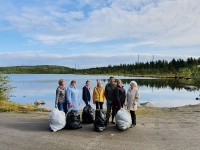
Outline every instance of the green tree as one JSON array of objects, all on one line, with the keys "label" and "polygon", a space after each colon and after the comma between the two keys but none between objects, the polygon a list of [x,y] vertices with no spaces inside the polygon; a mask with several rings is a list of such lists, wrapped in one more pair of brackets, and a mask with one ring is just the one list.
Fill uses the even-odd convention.
[{"label": "green tree", "polygon": [[8,100],[9,95],[12,88],[8,83],[11,81],[9,80],[8,76],[4,76],[0,74],[0,100]]}]

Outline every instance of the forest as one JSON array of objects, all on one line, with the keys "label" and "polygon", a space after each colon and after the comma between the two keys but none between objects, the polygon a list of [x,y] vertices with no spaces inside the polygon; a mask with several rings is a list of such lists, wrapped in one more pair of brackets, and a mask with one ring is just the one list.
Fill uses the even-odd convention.
[{"label": "forest", "polygon": [[73,74],[75,69],[72,69],[68,67],[61,66],[45,65],[39,65],[37,66],[18,66],[4,67],[0,67],[0,74]]},{"label": "forest", "polygon": [[199,79],[200,77],[200,58],[197,59],[192,57],[185,60],[181,59],[173,59],[170,61],[165,60],[161,60],[146,62],[140,62],[129,64],[109,65],[106,67],[98,67],[86,69],[77,69],[61,66],[44,65],[34,66],[20,66],[4,67],[0,67],[0,74],[83,74],[104,75],[114,75],[135,76],[149,76],[153,77],[180,78],[194,78]]},{"label": "forest", "polygon": [[171,61],[162,60],[146,62],[147,63],[142,62],[130,64],[125,64],[115,65],[113,66],[109,65],[106,67],[99,67],[86,69],[74,70],[79,74],[109,74],[118,75],[137,76],[147,76],[166,77],[174,77],[183,78],[200,77],[200,58],[197,59],[193,58],[189,58],[186,60],[180,59],[174,60],[176,59],[172,59]]}]

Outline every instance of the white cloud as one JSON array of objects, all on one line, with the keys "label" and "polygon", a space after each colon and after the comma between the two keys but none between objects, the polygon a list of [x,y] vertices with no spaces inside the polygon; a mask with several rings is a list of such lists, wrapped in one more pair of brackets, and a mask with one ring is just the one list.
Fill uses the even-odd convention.
[{"label": "white cloud", "polygon": [[[73,69],[76,63],[77,68],[83,68],[98,67],[112,65],[119,65],[120,63],[127,64],[138,62],[138,54],[131,53],[125,54],[109,55],[111,54],[83,54],[71,55],[51,54],[44,54],[40,52],[17,52],[15,53],[9,52],[5,53],[0,53],[0,56],[1,62],[0,66],[13,66],[20,65],[18,66],[25,65],[57,65],[71,67]],[[178,59],[180,58],[187,59],[189,55],[178,55],[174,54],[172,57],[169,52],[169,55],[166,55],[154,54],[154,60],[168,60],[168,61],[172,60],[172,58]],[[152,61],[153,55],[151,54],[146,54],[148,53],[139,55],[139,61],[142,62]],[[194,58],[198,58],[194,53]]]},{"label": "white cloud", "polygon": [[[11,4],[7,6],[13,9],[9,12],[3,12],[3,21],[6,21],[10,23],[10,27],[21,32],[23,34],[33,40],[38,41],[46,45],[59,44],[64,44],[72,42],[81,42],[86,43],[108,41],[119,39],[136,39],[140,41],[137,43],[131,43],[126,45],[128,49],[142,45],[149,45],[162,47],[177,46],[183,46],[200,45],[200,0],[177,0],[175,1],[169,0],[109,0],[111,1],[102,0],[98,3],[93,0],[83,0],[81,1],[76,1],[77,5],[72,4],[76,9],[68,11],[68,8],[64,9],[61,5],[67,5],[69,8],[73,1],[60,1],[56,4],[45,1],[44,5],[26,5],[22,7],[15,7]],[[87,6],[91,6],[88,11],[83,8]],[[5,29],[1,22],[1,28]]]}]

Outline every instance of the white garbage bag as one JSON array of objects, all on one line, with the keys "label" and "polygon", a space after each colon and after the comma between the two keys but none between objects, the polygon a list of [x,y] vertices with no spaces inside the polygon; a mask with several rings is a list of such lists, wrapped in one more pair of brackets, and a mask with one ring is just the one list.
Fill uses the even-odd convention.
[{"label": "white garbage bag", "polygon": [[66,124],[66,116],[64,112],[62,111],[60,111],[56,108],[55,108],[50,112],[49,119],[50,127],[53,131],[54,132],[55,132],[64,128]]},{"label": "white garbage bag", "polygon": [[123,108],[122,108],[117,112],[116,117],[116,123],[117,127],[121,130],[126,130],[128,127],[129,129],[132,123],[132,120],[129,112]]}]

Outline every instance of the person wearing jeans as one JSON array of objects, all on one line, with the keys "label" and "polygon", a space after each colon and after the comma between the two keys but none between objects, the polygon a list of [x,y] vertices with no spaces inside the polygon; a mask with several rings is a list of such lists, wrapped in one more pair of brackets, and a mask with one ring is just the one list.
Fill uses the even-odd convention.
[{"label": "person wearing jeans", "polygon": [[137,109],[137,103],[139,102],[140,98],[139,92],[137,88],[137,83],[135,81],[131,81],[130,84],[130,86],[127,92],[126,98],[125,105],[130,112],[132,120],[132,123],[131,128],[133,128],[136,124],[136,116],[135,112]]},{"label": "person wearing jeans", "polygon": [[66,89],[64,85],[65,85],[65,81],[62,79],[61,79],[58,81],[59,85],[56,90],[56,94],[55,107],[59,109],[60,111],[64,111],[66,114],[68,110],[67,107],[66,93]]}]

